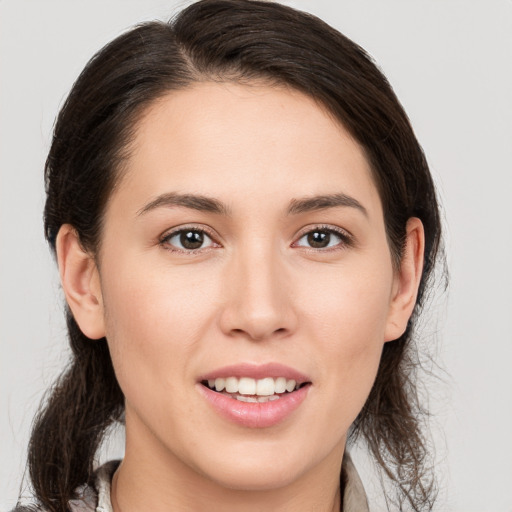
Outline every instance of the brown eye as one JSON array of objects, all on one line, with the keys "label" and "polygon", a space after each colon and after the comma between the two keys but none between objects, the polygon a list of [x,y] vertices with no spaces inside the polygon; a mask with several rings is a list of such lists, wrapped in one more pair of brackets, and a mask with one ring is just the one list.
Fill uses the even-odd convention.
[{"label": "brown eye", "polygon": [[307,241],[309,245],[313,248],[323,248],[328,247],[331,239],[331,234],[327,232],[314,231],[307,234]]},{"label": "brown eye", "polygon": [[293,245],[300,247],[304,247],[314,249],[320,249],[333,248],[340,246],[350,245],[350,240],[349,236],[338,232],[337,230],[325,228],[318,228],[310,231],[301,236],[297,242]]},{"label": "brown eye", "polygon": [[183,231],[180,235],[180,242],[182,246],[186,249],[196,249],[200,248],[203,244],[204,240],[204,235],[202,232],[194,231]]},{"label": "brown eye", "polygon": [[204,231],[197,229],[184,229],[173,232],[162,240],[162,243],[171,246],[172,249],[184,251],[191,251],[209,247],[213,245],[213,240]]}]

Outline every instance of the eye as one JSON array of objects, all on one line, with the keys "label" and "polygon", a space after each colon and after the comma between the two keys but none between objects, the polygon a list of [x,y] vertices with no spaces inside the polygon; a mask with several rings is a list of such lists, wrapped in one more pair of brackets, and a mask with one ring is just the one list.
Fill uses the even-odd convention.
[{"label": "eye", "polygon": [[187,252],[203,249],[217,245],[209,235],[204,230],[196,228],[186,228],[174,231],[166,235],[161,239],[160,243],[168,248],[172,250]]},{"label": "eye", "polygon": [[350,245],[351,240],[349,235],[340,231],[330,228],[323,228],[316,228],[309,231],[304,234],[293,244],[294,246],[303,247],[314,249],[324,249]]}]

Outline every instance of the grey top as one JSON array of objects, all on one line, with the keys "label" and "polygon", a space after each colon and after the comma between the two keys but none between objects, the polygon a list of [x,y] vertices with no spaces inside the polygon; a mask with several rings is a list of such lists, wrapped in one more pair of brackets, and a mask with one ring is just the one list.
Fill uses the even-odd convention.
[{"label": "grey top", "polygon": [[[83,485],[77,489],[78,499],[69,501],[69,507],[71,512],[113,512],[110,496],[111,481],[114,473],[118,466],[120,461],[110,461],[99,468],[96,472],[95,484],[94,487]],[[344,484],[343,506],[342,508],[343,512],[369,512],[367,500],[363,485],[351,459],[349,454],[346,453],[343,460],[342,469],[342,480]],[[22,512],[24,508],[20,507],[11,512]]]}]

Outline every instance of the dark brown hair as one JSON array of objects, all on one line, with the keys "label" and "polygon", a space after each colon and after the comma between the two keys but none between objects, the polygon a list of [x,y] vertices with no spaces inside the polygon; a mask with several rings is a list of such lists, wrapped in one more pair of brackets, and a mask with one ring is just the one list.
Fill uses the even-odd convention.
[{"label": "dark brown hair", "polygon": [[[366,152],[382,202],[389,243],[396,265],[401,259],[407,219],[419,216],[424,226],[426,239],[425,262],[416,308],[405,333],[399,339],[385,344],[378,373],[370,394],[351,431],[351,440],[361,437],[386,475],[396,484],[398,508],[408,506],[414,510],[430,510],[435,496],[434,478],[427,465],[427,451],[420,424],[422,415],[415,384],[416,355],[411,330],[422,304],[438,251],[440,236],[440,220],[435,191],[427,163],[404,111],[383,74],[361,48],[316,17],[276,3],[245,0],[205,0],[193,4],[168,23],[152,22],[140,25],[114,40],[92,58],[74,85],[58,117],[45,169],[47,199],[44,215],[46,236],[53,250],[59,228],[66,222],[75,227],[83,247],[95,255],[101,240],[103,212],[128,154],[137,121],[150,104],[169,91],[182,89],[197,81],[259,81],[288,86],[314,98],[352,134]],[[29,470],[36,498],[49,512],[65,511],[76,486],[91,481],[94,458],[107,428],[123,415],[123,396],[115,377],[105,339],[93,341],[83,335],[69,311],[67,319],[72,356],[69,367],[55,385],[35,421],[29,449]]]}]

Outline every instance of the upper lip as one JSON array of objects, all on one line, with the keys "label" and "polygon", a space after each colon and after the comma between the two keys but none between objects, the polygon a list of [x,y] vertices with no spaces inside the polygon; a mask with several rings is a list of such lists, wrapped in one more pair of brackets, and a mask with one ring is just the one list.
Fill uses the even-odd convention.
[{"label": "upper lip", "polygon": [[242,363],[230,365],[210,371],[200,376],[198,382],[219,378],[235,377],[239,378],[243,377],[247,377],[255,379],[262,379],[266,377],[270,377],[274,378],[283,377],[287,379],[293,379],[299,384],[310,382],[310,379],[303,373],[291,367],[275,362],[262,364]]}]

